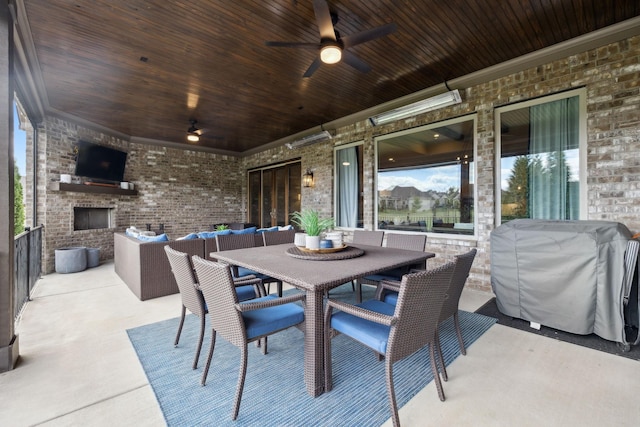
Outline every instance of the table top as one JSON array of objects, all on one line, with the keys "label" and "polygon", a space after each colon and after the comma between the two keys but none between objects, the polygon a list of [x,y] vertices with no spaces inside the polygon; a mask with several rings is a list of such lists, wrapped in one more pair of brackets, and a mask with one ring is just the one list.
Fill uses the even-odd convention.
[{"label": "table top", "polygon": [[209,257],[222,261],[250,269],[255,271],[281,280],[301,289],[313,291],[326,290],[358,278],[403,266],[423,263],[427,259],[435,257],[434,253],[364,245],[351,245],[364,250],[364,255],[356,258],[326,261],[320,262],[293,258],[285,252],[294,244],[285,244],[216,252],[212,252]]}]

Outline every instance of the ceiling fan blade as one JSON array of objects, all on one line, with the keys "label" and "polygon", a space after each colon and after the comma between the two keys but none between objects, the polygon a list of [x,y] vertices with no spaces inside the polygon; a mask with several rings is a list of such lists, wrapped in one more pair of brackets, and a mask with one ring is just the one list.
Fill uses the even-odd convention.
[{"label": "ceiling fan blade", "polygon": [[332,21],[328,4],[325,0],[313,0],[314,14],[315,12],[316,19],[320,34],[322,40],[331,40],[336,41],[336,37],[335,32]]},{"label": "ceiling fan blade", "polygon": [[372,29],[366,30],[347,36],[341,38],[345,48],[346,48],[362,43],[381,37],[385,36],[396,31],[398,26],[394,23],[390,23],[382,26],[377,27]]},{"label": "ceiling fan blade", "polygon": [[316,70],[318,69],[321,64],[321,61],[319,57],[316,57],[316,58],[311,64],[306,71],[303,76],[305,78],[311,77]]},{"label": "ceiling fan blade", "polygon": [[371,67],[366,63],[353,54],[343,49],[342,55],[343,53],[343,61],[354,68],[361,72],[366,73],[371,72]]},{"label": "ceiling fan blade", "polygon": [[298,48],[319,49],[321,45],[318,43],[293,42],[270,41],[266,41],[265,44],[266,46],[277,47]]}]

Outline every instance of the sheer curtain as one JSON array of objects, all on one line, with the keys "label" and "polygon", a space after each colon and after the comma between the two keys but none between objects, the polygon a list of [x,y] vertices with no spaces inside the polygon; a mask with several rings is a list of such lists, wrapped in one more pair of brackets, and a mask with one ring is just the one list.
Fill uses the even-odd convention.
[{"label": "sheer curtain", "polygon": [[337,206],[337,212],[336,225],[343,227],[357,228],[358,215],[358,159],[356,147],[343,148],[336,152],[336,172],[338,185]]},{"label": "sheer curtain", "polygon": [[570,183],[571,172],[567,160],[567,151],[578,147],[578,96],[530,107],[530,116],[529,207],[529,217],[540,219],[577,219],[578,194],[577,186]]}]

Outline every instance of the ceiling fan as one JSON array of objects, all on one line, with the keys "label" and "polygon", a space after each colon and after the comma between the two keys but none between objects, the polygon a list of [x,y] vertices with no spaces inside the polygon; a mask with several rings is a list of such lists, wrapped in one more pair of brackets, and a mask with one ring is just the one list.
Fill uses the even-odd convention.
[{"label": "ceiling fan", "polygon": [[198,142],[202,134],[203,130],[195,126],[198,123],[196,119],[190,119],[189,121],[191,125],[188,129],[187,132],[187,140],[191,142]]},{"label": "ceiling fan", "polygon": [[268,41],[264,43],[268,46],[277,47],[288,47],[314,49],[319,49],[319,54],[304,73],[303,77],[311,77],[322,63],[333,64],[341,60],[356,69],[364,73],[370,72],[371,67],[347,49],[353,46],[387,35],[396,31],[397,27],[395,23],[388,24],[347,36],[341,37],[335,26],[338,21],[338,14],[330,12],[327,0],[313,0],[314,11],[320,34],[320,43],[292,42]]}]

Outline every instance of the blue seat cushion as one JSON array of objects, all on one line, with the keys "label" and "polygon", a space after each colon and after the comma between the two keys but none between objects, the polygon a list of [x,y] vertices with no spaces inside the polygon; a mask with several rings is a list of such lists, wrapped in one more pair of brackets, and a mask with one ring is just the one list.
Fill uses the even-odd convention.
[{"label": "blue seat cushion", "polygon": [[[331,322],[331,327],[337,331],[350,337],[381,354],[385,354],[390,331],[390,327],[364,319],[360,318],[344,312],[338,311],[332,315]],[[376,300],[368,300],[357,305],[357,306],[386,315],[393,315],[395,311],[395,306]]]},{"label": "blue seat cushion", "polygon": [[398,295],[398,293],[393,291],[385,291],[384,298],[384,302],[393,306],[397,305]]},{"label": "blue seat cushion", "polygon": [[236,293],[239,301],[244,301],[249,300],[257,298],[256,297],[255,289],[253,285],[244,285],[246,286],[241,286],[234,288],[236,289]]},{"label": "blue seat cushion", "polygon": [[263,280],[263,281],[267,281],[272,282],[277,280],[273,278],[264,274],[256,272],[252,270],[242,267],[238,267],[238,277],[241,278],[248,275],[253,275]]},{"label": "blue seat cushion", "polygon": [[[304,321],[304,310],[301,306],[294,303],[288,303],[282,305],[244,312],[242,314],[245,324],[247,338],[251,339],[269,334],[298,324]],[[265,297],[254,299],[253,302],[277,298],[274,294]]]},{"label": "blue seat cushion", "polygon": [[377,274],[367,276],[364,278],[372,281],[393,280],[401,280],[403,275],[408,273],[408,269],[406,267],[398,268],[381,272]]}]

